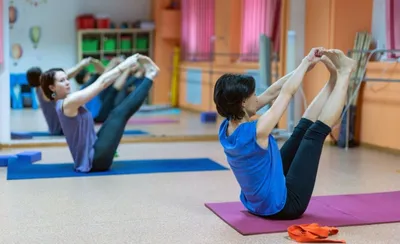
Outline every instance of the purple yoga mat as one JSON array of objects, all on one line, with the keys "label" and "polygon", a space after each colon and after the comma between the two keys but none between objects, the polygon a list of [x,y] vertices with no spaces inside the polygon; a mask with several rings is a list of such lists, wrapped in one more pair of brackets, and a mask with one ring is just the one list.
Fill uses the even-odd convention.
[{"label": "purple yoga mat", "polygon": [[172,123],[176,123],[180,121],[176,119],[166,118],[133,118],[128,121],[128,124],[132,125],[137,124],[159,124]]},{"label": "purple yoga mat", "polygon": [[394,192],[346,195],[321,196],[313,197],[305,214],[300,219],[287,221],[275,220],[269,220],[255,216],[249,213],[240,202],[212,203],[207,203],[204,205],[208,208],[234,229],[243,235],[247,235],[282,232],[286,232],[289,226],[294,225],[316,223],[325,226],[331,226],[335,227],[387,223],[400,222],[400,191]]}]

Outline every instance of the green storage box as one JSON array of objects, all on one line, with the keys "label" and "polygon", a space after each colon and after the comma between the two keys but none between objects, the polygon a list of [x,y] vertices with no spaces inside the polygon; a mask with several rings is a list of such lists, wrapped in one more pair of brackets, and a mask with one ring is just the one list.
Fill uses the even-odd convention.
[{"label": "green storage box", "polygon": [[148,39],[143,37],[138,37],[136,40],[136,46],[135,48],[139,50],[146,50],[148,49],[147,45],[148,47]]},{"label": "green storage box", "polygon": [[106,51],[115,51],[116,49],[116,40],[114,39],[107,39],[105,40],[104,41],[104,45],[103,50]]},{"label": "green storage box", "polygon": [[95,68],[93,64],[91,64],[87,66],[86,69],[89,73],[95,73]]},{"label": "green storage box", "polygon": [[123,38],[125,39],[121,39],[121,50],[126,51],[127,51],[131,50],[131,46],[132,46],[131,40],[128,38]]},{"label": "green storage box", "polygon": [[95,39],[84,39],[82,42],[82,51],[85,52],[94,52],[98,51],[99,47],[99,41]]},{"label": "green storage box", "polygon": [[104,66],[107,66],[109,64],[110,60],[106,59],[104,59],[102,60],[101,61]]},{"label": "green storage box", "polygon": [[[86,68],[87,71],[91,73],[95,73],[96,71],[95,66],[93,64],[89,64]],[[106,59],[102,59],[101,61],[104,66],[107,66],[110,61],[111,60]]]}]

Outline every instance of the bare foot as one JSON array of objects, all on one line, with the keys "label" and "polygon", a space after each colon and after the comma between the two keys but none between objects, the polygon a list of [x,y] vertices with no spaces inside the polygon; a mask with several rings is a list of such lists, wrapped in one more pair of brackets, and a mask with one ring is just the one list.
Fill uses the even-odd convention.
[{"label": "bare foot", "polygon": [[141,55],[138,57],[138,61],[144,69],[145,77],[152,80],[157,76],[159,71],[159,68],[149,57]]},{"label": "bare foot", "polygon": [[336,68],[330,59],[325,55],[323,55],[321,59],[321,62],[324,63],[324,64],[327,68],[331,75],[335,75],[335,77],[337,73],[337,69]]},{"label": "bare foot", "polygon": [[330,59],[338,71],[338,73],[351,73],[356,66],[356,61],[346,56],[341,50],[335,49],[331,49],[329,50],[324,50],[323,53],[325,55]]},{"label": "bare foot", "polygon": [[119,76],[116,80],[113,85],[114,88],[119,91],[122,90],[126,83],[128,74],[129,74],[129,70],[125,70],[121,76]]},{"label": "bare foot", "polygon": [[135,77],[138,78],[142,78],[145,74],[145,69],[143,68],[139,68],[134,74]]}]

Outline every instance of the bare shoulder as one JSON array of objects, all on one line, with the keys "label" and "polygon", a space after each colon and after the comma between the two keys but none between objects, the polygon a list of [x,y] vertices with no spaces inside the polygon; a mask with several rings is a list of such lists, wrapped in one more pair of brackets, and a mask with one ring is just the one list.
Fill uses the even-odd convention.
[{"label": "bare shoulder", "polygon": [[73,117],[77,116],[78,112],[78,108],[77,108],[72,100],[68,97],[63,100],[59,102],[63,103],[60,105],[62,110],[63,114],[68,117]]}]

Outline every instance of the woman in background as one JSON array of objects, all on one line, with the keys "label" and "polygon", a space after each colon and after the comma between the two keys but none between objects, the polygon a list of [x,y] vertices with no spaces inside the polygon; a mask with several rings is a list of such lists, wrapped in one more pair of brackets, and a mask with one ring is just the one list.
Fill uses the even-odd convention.
[{"label": "woman in background", "polygon": [[[55,103],[44,96],[41,88],[40,87],[40,77],[43,71],[38,67],[31,67],[27,72],[27,80],[30,86],[35,88],[40,107],[44,116],[48,126],[48,130],[51,135],[63,135],[62,129],[55,110]],[[96,70],[100,71],[105,68],[96,60],[91,58],[85,58],[75,66],[70,69],[66,72],[68,79],[75,77],[77,74],[91,63],[95,65]]]},{"label": "woman in background", "polygon": [[[70,83],[67,75],[63,69],[57,68],[51,69],[43,73],[40,78],[41,87],[45,96],[50,100],[56,103],[56,110],[71,153],[74,160],[74,169],[78,172],[84,172],[107,171],[111,167],[115,153],[123,135],[125,127],[130,117],[140,108],[147,96],[155,78],[159,71],[158,67],[147,57],[136,54],[123,61],[114,68],[102,74],[95,82],[83,89],[70,94]],[[137,89],[131,93],[115,108],[112,111],[96,135],[95,131],[93,117],[84,107],[87,102],[114,83],[115,79],[133,66],[138,64],[145,68],[145,78]]]}]

